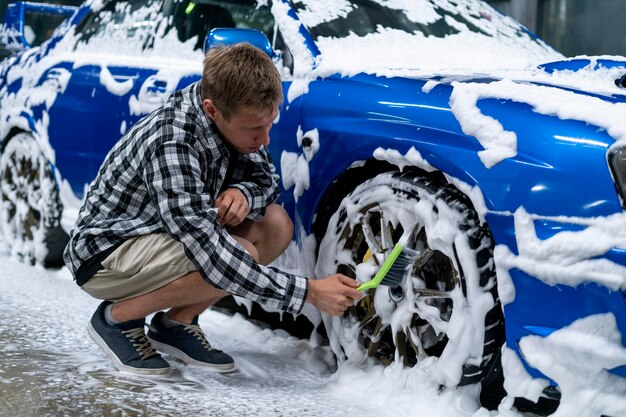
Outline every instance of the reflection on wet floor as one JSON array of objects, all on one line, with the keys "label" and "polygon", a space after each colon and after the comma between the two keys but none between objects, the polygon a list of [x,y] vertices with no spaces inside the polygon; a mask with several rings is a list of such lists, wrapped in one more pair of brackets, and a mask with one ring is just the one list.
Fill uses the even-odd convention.
[{"label": "reflection on wet floor", "polygon": [[173,369],[171,375],[156,377],[137,376],[117,371],[107,357],[88,336],[86,326],[98,302],[79,290],[68,275],[20,264],[0,255],[0,373],[0,417],[81,416],[216,416],[225,417],[258,416],[266,417],[293,416],[311,417],[356,415],[366,417],[389,415],[384,408],[365,405],[346,396],[336,396],[326,387],[332,374],[325,372],[321,362],[329,352],[320,348],[313,350],[304,342],[258,328],[241,318],[227,317],[215,312],[205,312],[200,321],[210,341],[233,356],[240,371],[228,375],[212,373],[203,368],[189,366],[165,354]]},{"label": "reflection on wet floor", "polygon": [[[162,409],[153,399],[146,402],[146,397],[133,395],[139,393],[160,394],[164,399],[178,393],[205,392],[209,391],[209,385],[214,385],[216,377],[220,379],[219,384],[238,385],[248,377],[243,372],[235,372],[231,374],[207,374],[204,382],[175,368],[170,375],[154,377],[137,376],[116,371],[101,355],[53,353],[40,350],[17,348],[22,344],[9,342],[0,349],[0,416],[89,415],[113,416],[118,415],[155,415],[155,409]],[[5,332],[0,332],[0,340],[6,342],[9,335]],[[167,357],[174,364],[175,358]],[[174,366],[186,366],[180,362]]]},{"label": "reflection on wet floor", "polygon": [[[140,377],[116,371],[99,351],[89,352],[54,352],[31,347],[36,341],[28,338],[36,334],[33,326],[19,325],[14,317],[9,318],[5,308],[0,308],[0,372],[0,416],[87,415],[113,416],[122,415],[156,415],[154,410],[159,410],[167,414],[167,404],[158,404],[158,397],[165,398],[174,395],[178,392],[201,392],[207,389],[206,384],[190,376],[185,377],[180,369],[174,369],[170,375],[159,377]],[[137,397],[138,393],[162,394],[153,398]],[[171,410],[177,413],[182,410]],[[14,323],[9,328],[8,323]]]},{"label": "reflection on wet floor", "polygon": [[[335,415],[342,404],[328,398],[320,389],[323,379],[307,380],[313,375],[300,368],[287,369],[289,363],[278,355],[252,350],[246,346],[230,347],[239,370],[230,374],[211,373],[202,368],[192,367],[170,356],[163,356],[173,367],[172,373],[166,376],[137,376],[117,371],[103,352],[89,340],[84,323],[67,322],[71,329],[64,333],[58,329],[57,317],[26,317],[32,313],[15,315],[15,309],[0,295],[0,417],[79,416],[284,416],[304,416]],[[360,410],[360,416],[374,415]],[[343,406],[344,410],[352,408]]]}]

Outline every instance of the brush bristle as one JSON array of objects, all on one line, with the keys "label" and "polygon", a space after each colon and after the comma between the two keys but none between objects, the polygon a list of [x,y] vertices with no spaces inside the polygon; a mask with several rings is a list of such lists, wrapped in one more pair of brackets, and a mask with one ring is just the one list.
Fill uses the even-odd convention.
[{"label": "brush bristle", "polygon": [[406,271],[419,255],[419,252],[408,248],[403,248],[401,252],[385,276],[382,280],[380,285],[391,286],[396,286],[400,285],[406,273]]}]

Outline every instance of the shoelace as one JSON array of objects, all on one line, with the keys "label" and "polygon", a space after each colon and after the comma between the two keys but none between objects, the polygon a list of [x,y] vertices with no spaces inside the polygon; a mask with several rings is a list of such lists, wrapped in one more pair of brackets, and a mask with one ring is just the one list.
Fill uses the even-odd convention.
[{"label": "shoelace", "polygon": [[142,360],[144,360],[156,354],[156,352],[147,338],[145,334],[144,329],[142,327],[123,331],[122,332],[131,342],[136,350],[139,354]]},{"label": "shoelace", "polygon": [[185,326],[185,330],[187,331],[193,336],[200,341],[205,348],[209,351],[214,350],[206,338],[205,334],[203,332],[199,326],[200,325],[190,324],[192,325],[187,325]]}]

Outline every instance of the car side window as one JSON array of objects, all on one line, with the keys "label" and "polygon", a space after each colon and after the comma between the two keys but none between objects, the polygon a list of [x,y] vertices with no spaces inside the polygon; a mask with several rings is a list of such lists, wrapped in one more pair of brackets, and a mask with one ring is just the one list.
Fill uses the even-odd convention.
[{"label": "car side window", "polygon": [[274,20],[268,5],[259,5],[256,0],[233,0],[229,1],[199,0],[195,1],[185,0],[164,0],[163,15],[172,16],[171,28],[176,30],[179,40],[185,42],[193,38],[197,39],[193,49],[202,49],[206,35],[212,28],[250,28],[262,31],[268,38],[272,40],[274,29]]},{"label": "car side window", "polygon": [[[205,0],[110,0],[104,2],[101,8],[87,16],[76,29],[79,36],[77,44],[96,44],[100,47],[108,47],[107,43],[121,43],[130,44],[130,53],[151,48],[155,43],[155,39],[170,37],[176,38],[179,42],[191,45],[193,50],[202,50],[206,35],[212,28],[250,28],[260,30],[272,41],[274,34],[274,19],[267,4],[258,4],[258,0],[235,0],[227,1]],[[172,51],[176,56],[179,51],[174,47]]]},{"label": "car side window", "polygon": [[75,49],[80,47],[100,52],[105,51],[120,55],[135,56],[151,50],[158,54],[164,53],[171,57],[189,58],[191,53],[201,53],[206,35],[212,28],[247,28],[259,30],[265,34],[273,45],[275,49],[282,52],[282,66],[292,73],[293,68],[293,58],[279,31],[275,31],[275,21],[270,9],[270,2],[255,0],[111,0],[104,0],[99,10],[93,10],[76,28],[77,38]]},{"label": "car side window", "polygon": [[[277,30],[275,38],[272,43],[274,50],[281,52],[281,61],[282,67],[286,69],[289,75],[293,74],[294,65],[293,56],[284,40],[284,39],[280,30]],[[287,75],[286,73],[282,75]]]},{"label": "car side window", "polygon": [[163,17],[159,12],[161,5],[159,0],[147,0],[119,1],[111,0],[104,2],[100,9],[92,11],[76,28],[77,38],[75,49],[84,46],[102,50],[111,50],[117,48],[129,55],[147,48],[151,45],[155,34],[163,21]]}]

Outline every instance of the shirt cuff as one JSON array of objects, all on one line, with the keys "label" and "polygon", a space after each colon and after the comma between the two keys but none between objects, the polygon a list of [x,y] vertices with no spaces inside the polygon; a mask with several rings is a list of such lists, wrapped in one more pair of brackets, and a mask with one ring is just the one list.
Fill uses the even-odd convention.
[{"label": "shirt cuff", "polygon": [[259,220],[264,216],[264,212],[260,213],[254,208],[252,204],[253,200],[252,194],[250,192],[246,187],[240,184],[231,184],[228,188],[235,188],[241,191],[244,196],[247,200],[250,210],[249,214],[248,214],[247,218],[253,220]]},{"label": "shirt cuff", "polygon": [[283,306],[283,310],[296,314],[299,314],[302,310],[305,304],[308,294],[308,278],[289,274],[291,278],[291,285],[288,291],[288,295],[285,301],[285,305]]}]

